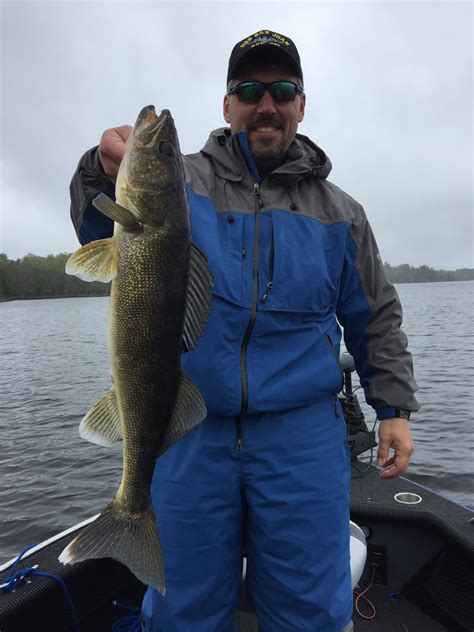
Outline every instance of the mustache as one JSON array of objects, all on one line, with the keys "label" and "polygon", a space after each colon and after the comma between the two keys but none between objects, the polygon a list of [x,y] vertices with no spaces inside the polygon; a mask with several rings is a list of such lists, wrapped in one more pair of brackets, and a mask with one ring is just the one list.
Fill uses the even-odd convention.
[{"label": "mustache", "polygon": [[259,114],[252,119],[250,124],[252,128],[270,126],[281,128],[283,127],[282,121],[280,120],[278,116],[274,115]]}]

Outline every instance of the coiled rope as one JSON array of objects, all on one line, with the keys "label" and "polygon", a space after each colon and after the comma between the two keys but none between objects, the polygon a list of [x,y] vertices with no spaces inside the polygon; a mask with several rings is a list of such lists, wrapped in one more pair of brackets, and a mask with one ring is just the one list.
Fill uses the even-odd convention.
[{"label": "coiled rope", "polygon": [[44,577],[49,578],[59,583],[65,595],[68,605],[70,609],[74,627],[76,632],[80,632],[80,627],[70,593],[64,581],[57,575],[37,570],[38,566],[28,567],[16,572],[17,567],[23,556],[26,552],[36,545],[30,545],[23,550],[18,556],[12,566],[6,578],[4,583],[0,585],[3,592],[8,593],[16,589],[22,580],[31,576]]},{"label": "coiled rope", "polygon": [[[80,632],[80,628],[78,619],[74,605],[69,591],[63,579],[57,575],[50,573],[37,570],[38,566],[27,567],[17,572],[16,571],[18,565],[25,553],[36,545],[30,545],[23,550],[18,556],[12,566],[3,584],[0,585],[3,592],[8,593],[14,591],[19,584],[24,580],[32,576],[49,578],[59,583],[65,595],[72,617],[75,632]],[[142,627],[140,613],[140,608],[128,606],[114,601],[114,605],[129,610],[129,614],[116,621],[112,626],[111,632],[142,632]],[[238,632],[237,626],[234,622],[233,630]]]},{"label": "coiled rope", "polygon": [[130,611],[130,613],[114,622],[111,629],[111,632],[141,632],[142,628],[140,614],[140,608],[134,607],[119,603],[114,600],[113,605],[119,607],[126,609]]}]

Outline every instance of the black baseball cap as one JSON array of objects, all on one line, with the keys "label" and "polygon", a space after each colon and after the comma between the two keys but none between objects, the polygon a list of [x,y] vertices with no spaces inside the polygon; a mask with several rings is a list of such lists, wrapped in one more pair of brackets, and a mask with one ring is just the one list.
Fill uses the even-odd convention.
[{"label": "black baseball cap", "polygon": [[278,59],[288,62],[295,75],[303,81],[303,76],[299,54],[295,45],[292,40],[288,37],[270,30],[260,30],[238,42],[234,47],[230,56],[227,77],[227,83],[235,76],[237,71],[243,60],[247,61],[255,55],[255,61],[260,57],[268,62],[274,59],[276,63]]}]

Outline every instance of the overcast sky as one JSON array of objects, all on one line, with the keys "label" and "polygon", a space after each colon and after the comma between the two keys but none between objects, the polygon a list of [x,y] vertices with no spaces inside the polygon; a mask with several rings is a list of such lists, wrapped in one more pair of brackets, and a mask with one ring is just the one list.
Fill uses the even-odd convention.
[{"label": "overcast sky", "polygon": [[0,250],[13,259],[31,253],[42,255],[74,251],[78,245],[69,217],[69,182],[82,152],[98,143],[103,129],[134,121],[141,107],[151,103],[172,110],[184,153],[200,150],[212,129],[223,125],[222,104],[229,53],[234,43],[259,29],[268,28],[289,36],[296,42],[302,60],[307,98],[306,116],[299,129],[326,150],[334,166],[329,178],[363,204],[375,233],[383,259],[395,265],[405,263],[448,269],[473,266],[473,5],[469,2],[264,2],[260,3],[234,2],[1,2],[1,198]]}]

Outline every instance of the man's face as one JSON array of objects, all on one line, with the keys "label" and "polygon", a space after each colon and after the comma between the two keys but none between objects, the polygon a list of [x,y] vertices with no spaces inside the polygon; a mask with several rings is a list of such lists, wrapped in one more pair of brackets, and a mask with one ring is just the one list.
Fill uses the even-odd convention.
[{"label": "man's face", "polygon": [[[268,163],[276,162],[281,159],[294,139],[298,128],[298,123],[304,119],[305,95],[297,95],[294,101],[275,103],[267,89],[258,103],[245,103],[239,101],[237,95],[224,95],[224,120],[230,124],[232,133],[243,131],[247,133],[251,149],[257,161]],[[243,76],[232,82],[232,87],[243,81],[261,81],[267,83],[284,80],[293,81],[299,85],[298,80],[288,72],[272,68],[273,69],[249,71]]]}]

